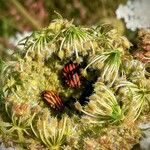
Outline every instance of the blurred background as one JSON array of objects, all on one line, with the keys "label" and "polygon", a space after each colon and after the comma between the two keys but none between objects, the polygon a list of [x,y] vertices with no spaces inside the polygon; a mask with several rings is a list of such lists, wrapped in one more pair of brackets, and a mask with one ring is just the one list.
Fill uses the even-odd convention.
[{"label": "blurred background", "polygon": [[62,15],[62,17],[69,19],[69,20],[74,19],[75,24],[85,25],[89,26],[89,25],[105,23],[110,23],[116,27],[121,34],[126,34],[129,39],[133,39],[136,32],[132,32],[126,29],[125,25],[123,20],[117,19],[116,15],[116,11],[119,6],[126,4],[127,0],[0,0],[0,57],[7,59],[8,53],[10,54],[13,52],[9,49],[14,49],[16,45],[16,41],[17,41],[24,37],[33,31],[45,27],[49,24],[51,20],[57,17],[57,14],[53,11],[55,11]]}]

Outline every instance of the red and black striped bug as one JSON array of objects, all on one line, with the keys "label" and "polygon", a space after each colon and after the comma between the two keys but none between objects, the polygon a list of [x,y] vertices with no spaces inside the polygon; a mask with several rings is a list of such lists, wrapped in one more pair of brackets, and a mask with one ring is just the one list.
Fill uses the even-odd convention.
[{"label": "red and black striped bug", "polygon": [[53,109],[58,110],[59,110],[64,106],[62,100],[58,94],[56,92],[52,91],[44,90],[41,94],[42,99],[48,103]]},{"label": "red and black striped bug", "polygon": [[66,85],[72,88],[76,88],[81,86],[81,78],[79,72],[79,65],[76,63],[70,63],[66,64],[62,71],[63,71],[63,75],[65,79],[65,83],[68,84]]}]

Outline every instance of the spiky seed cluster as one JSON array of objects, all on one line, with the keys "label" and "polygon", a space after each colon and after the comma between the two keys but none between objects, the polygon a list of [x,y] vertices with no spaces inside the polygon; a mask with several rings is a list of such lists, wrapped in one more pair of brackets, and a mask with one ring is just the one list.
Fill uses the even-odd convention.
[{"label": "spiky seed cluster", "polygon": [[108,88],[102,83],[101,82],[97,82],[95,85],[94,94],[89,97],[89,103],[84,107],[86,108],[82,109],[77,102],[76,107],[86,115],[84,118],[84,120],[87,119],[89,120],[88,123],[93,123],[97,124],[102,123],[116,123],[121,122],[124,118],[124,111],[120,106],[117,100],[112,91]]},{"label": "spiky seed cluster", "polygon": [[43,112],[43,115],[39,116],[36,125],[32,125],[32,130],[37,138],[43,142],[46,147],[53,150],[58,149],[60,148],[62,144],[64,144],[66,137],[68,137],[72,135],[72,131],[74,130],[70,119],[69,120],[68,116],[64,116],[61,120],[59,120],[56,118],[50,118],[50,116],[45,112]]},{"label": "spiky seed cluster", "polygon": [[[127,106],[124,107],[129,110],[127,114],[126,120],[135,121],[139,116],[141,112],[146,105],[149,105],[150,99],[150,89],[149,91],[148,86],[149,82],[148,84],[146,83],[141,84],[143,85],[139,85],[139,86],[131,82],[127,81],[122,81],[118,83],[117,88],[123,88],[122,91],[123,92],[127,94],[127,95],[131,95],[130,98],[130,104],[129,102]],[[126,105],[125,101],[124,104],[125,105]]]}]

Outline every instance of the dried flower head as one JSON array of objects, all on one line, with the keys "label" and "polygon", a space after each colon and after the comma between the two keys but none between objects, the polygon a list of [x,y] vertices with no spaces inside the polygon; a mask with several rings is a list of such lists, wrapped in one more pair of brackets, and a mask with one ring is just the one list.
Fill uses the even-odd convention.
[{"label": "dried flower head", "polygon": [[23,116],[27,114],[28,114],[29,110],[29,105],[27,103],[23,103],[17,104],[19,103],[13,103],[12,110],[13,113],[18,116]]}]

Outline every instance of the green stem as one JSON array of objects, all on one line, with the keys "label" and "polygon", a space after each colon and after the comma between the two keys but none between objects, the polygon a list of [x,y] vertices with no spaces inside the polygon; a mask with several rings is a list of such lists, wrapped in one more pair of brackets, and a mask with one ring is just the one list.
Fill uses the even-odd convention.
[{"label": "green stem", "polygon": [[22,143],[24,140],[23,133],[21,129],[17,129],[18,137],[19,137],[19,141]]},{"label": "green stem", "polygon": [[39,22],[32,17],[27,11],[18,1],[19,0],[10,0],[14,5],[16,8],[20,13],[23,17],[25,17],[26,20],[31,23],[31,24],[34,28],[38,30],[39,28],[40,30],[41,26],[40,22]]}]

